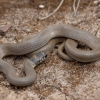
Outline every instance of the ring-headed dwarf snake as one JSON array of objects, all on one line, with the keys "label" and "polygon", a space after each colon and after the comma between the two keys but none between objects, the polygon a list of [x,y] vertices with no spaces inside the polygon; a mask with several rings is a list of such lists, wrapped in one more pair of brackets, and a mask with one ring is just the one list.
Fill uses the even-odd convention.
[{"label": "ring-headed dwarf snake", "polygon": [[[91,62],[96,60],[100,58],[100,39],[95,36],[92,34],[86,31],[72,27],[72,26],[61,24],[58,25],[50,26],[40,32],[35,35],[30,36],[23,41],[19,43],[5,43],[0,45],[0,58],[1,56],[0,63],[0,71],[2,71],[6,76],[9,82],[14,85],[19,86],[26,86],[31,84],[35,81],[36,77],[36,73],[34,69],[34,67],[41,63],[50,51],[54,48],[56,44],[63,42],[59,47],[58,50],[58,55],[63,58],[63,59],[72,61],[75,60],[82,62]],[[28,54],[29,59],[26,60],[25,64],[24,69],[26,76],[24,77],[19,77],[14,73],[16,73],[14,67],[9,64],[2,59],[4,57],[10,55],[25,55]],[[78,44],[78,42],[81,42],[88,46],[91,50],[89,51],[80,50],[77,48]],[[64,48],[66,53],[63,53]]]}]

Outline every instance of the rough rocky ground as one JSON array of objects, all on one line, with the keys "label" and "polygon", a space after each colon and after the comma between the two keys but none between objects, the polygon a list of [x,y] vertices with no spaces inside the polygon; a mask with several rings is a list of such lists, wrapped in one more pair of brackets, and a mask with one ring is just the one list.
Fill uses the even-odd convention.
[{"label": "rough rocky ground", "polygon": [[[94,62],[88,63],[73,62],[65,61],[61,59],[57,56],[57,50],[55,49],[51,54],[46,61],[37,67],[35,69],[37,73],[37,79],[31,86],[25,87],[18,87],[10,85],[5,76],[3,73],[0,73],[0,100],[99,100],[100,88],[100,60]],[[75,19],[72,15],[72,4],[71,2],[67,3],[67,0],[65,1],[63,5],[58,12],[57,12],[51,17],[47,19],[43,20],[39,20],[40,17],[45,16],[51,12],[56,8],[59,3],[59,0],[54,0],[56,1],[51,0],[48,3],[48,0],[34,0],[33,2],[29,3],[31,1],[25,1],[15,0],[5,0],[3,4],[3,10],[1,5],[0,25],[12,24],[12,28],[9,29],[4,36],[0,36],[0,41],[1,43],[14,42],[20,42],[22,39],[30,34],[34,34],[45,28],[50,25],[63,23],[72,25],[72,26],[81,28],[90,32],[98,37],[100,37],[100,6],[86,0],[82,0],[81,5],[80,3],[79,11],[76,18]],[[21,57],[11,56],[9,57],[5,57],[5,60],[14,66],[16,70],[16,73],[20,75],[19,76],[23,75],[22,71],[25,57],[19,56]],[[38,6],[41,4],[45,5],[45,9],[40,9]]]}]

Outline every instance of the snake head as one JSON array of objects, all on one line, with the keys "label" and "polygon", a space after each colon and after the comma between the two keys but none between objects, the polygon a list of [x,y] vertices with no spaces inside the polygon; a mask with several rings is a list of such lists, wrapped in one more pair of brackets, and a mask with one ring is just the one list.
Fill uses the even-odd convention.
[{"label": "snake head", "polygon": [[3,45],[0,45],[0,58],[3,58],[5,55],[1,46]]}]

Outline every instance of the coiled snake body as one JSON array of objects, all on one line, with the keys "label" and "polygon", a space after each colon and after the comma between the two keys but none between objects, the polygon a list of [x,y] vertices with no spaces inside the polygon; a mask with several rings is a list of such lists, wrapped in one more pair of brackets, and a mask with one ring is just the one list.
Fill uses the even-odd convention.
[{"label": "coiled snake body", "polygon": [[[32,84],[36,77],[36,74],[32,66],[31,62],[27,60],[26,64],[25,65],[25,69],[26,77],[21,78],[16,76],[14,68],[9,64],[3,60],[1,59],[5,56],[10,55],[22,55],[27,54],[33,52],[35,52],[40,49],[44,46],[52,39],[56,38],[60,37],[65,38],[71,38],[66,41],[64,46],[67,53],[70,57],[81,62],[89,62],[94,61],[100,58],[100,41],[97,37],[90,33],[86,31],[84,31],[80,29],[73,28],[72,26],[61,24],[62,25],[58,25],[50,26],[40,32],[32,39],[25,41],[24,41],[20,43],[9,43],[1,44],[0,47],[0,58],[1,56],[0,63],[0,69],[6,76],[9,82],[14,85],[21,86],[26,86]],[[73,40],[79,41],[85,44],[91,48],[93,50],[89,51],[84,51],[77,49],[77,43]],[[55,39],[55,41],[57,41],[59,40]],[[53,43],[50,45],[54,45]],[[62,56],[61,52],[60,55]],[[66,60],[66,57],[65,58]]]}]

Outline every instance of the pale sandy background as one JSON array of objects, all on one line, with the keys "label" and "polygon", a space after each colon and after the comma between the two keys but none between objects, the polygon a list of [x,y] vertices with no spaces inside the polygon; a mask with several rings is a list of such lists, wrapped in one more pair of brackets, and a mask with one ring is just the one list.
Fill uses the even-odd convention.
[{"label": "pale sandy background", "polygon": [[[85,63],[73,62],[65,61],[61,59],[57,56],[57,50],[55,49],[51,54],[46,61],[37,67],[35,69],[37,73],[37,80],[31,86],[25,87],[18,87],[10,85],[6,78],[4,74],[0,73],[0,100],[100,100],[99,98],[100,92],[100,60],[90,63]],[[0,2],[0,25],[12,24],[12,28],[11,28],[6,32],[5,36],[0,36],[0,42],[2,43],[11,42],[15,42],[19,41],[19,42],[25,37],[30,34],[38,33],[41,30],[45,28],[50,25],[62,23],[69,24],[75,27],[79,27],[80,28],[88,31],[92,34],[94,34],[98,37],[100,37],[100,6],[89,1],[93,1],[91,0],[81,0],[81,3],[79,8],[78,13],[76,18],[73,18],[72,13],[73,12],[72,5],[73,4],[72,0],[65,0],[64,4],[61,7],[54,15],[49,18],[45,20],[39,20],[39,17],[42,17],[47,15],[55,9],[58,5],[60,1],[61,0],[30,0],[32,1],[24,0],[7,0]],[[7,57],[4,59],[15,67],[16,71],[19,76],[23,75],[22,71],[24,62],[24,57],[20,56],[21,57],[12,56],[11,57]],[[46,7],[44,9],[40,9],[38,5],[42,4]]]}]

